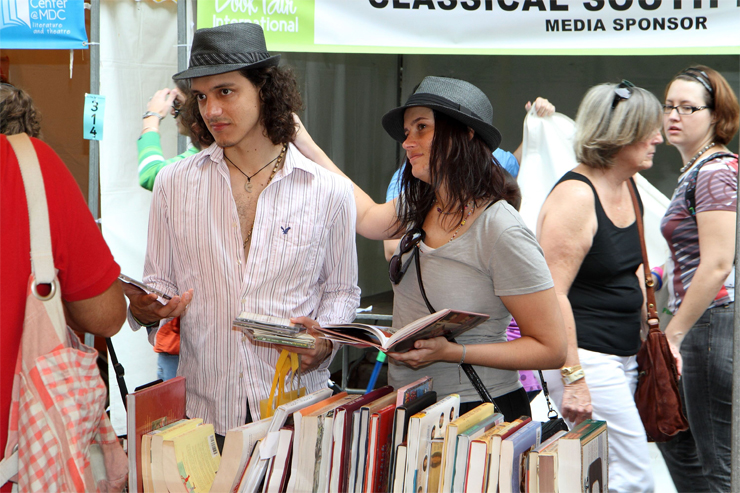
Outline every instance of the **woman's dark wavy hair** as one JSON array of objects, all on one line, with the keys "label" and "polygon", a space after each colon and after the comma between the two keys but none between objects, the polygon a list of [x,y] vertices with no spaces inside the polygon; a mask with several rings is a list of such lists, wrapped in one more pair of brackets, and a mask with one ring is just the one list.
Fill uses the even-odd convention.
[{"label": "woman's dark wavy hair", "polygon": [[0,133],[7,135],[12,135],[26,132],[30,137],[39,137],[41,128],[40,122],[41,116],[35,106],[31,97],[23,90],[10,84],[2,83],[0,86]]},{"label": "woman's dark wavy hair", "polygon": [[[293,71],[289,68],[272,66],[253,69],[243,69],[238,71],[258,88],[261,102],[261,122],[265,128],[266,134],[273,144],[289,143],[294,141],[297,129],[293,119],[293,113],[300,111],[302,107],[302,101]],[[198,102],[191,94],[188,98],[183,111],[183,123],[191,128],[193,135],[203,148],[210,146],[215,141],[200,113]]]},{"label": "woman's dark wavy hair", "polygon": [[470,138],[468,126],[438,111],[433,111],[435,128],[431,147],[430,164],[430,183],[425,183],[413,176],[412,167],[407,159],[401,179],[402,193],[398,203],[398,216],[399,220],[397,234],[410,228],[422,226],[425,218],[435,201],[435,191],[445,184],[450,199],[443,212],[448,213],[445,226],[451,228],[461,222],[465,213],[463,209],[464,205],[472,201],[479,203],[493,202],[503,199],[513,199],[514,188],[506,186],[504,170],[492,156],[491,151],[477,134]]}]

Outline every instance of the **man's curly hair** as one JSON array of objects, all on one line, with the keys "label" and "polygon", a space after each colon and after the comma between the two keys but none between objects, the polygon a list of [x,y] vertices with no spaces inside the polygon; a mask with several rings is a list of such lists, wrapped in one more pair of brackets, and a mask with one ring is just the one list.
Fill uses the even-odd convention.
[{"label": "man's curly hair", "polygon": [[[271,66],[252,69],[243,69],[238,71],[258,89],[261,102],[261,122],[265,129],[266,135],[274,145],[294,142],[297,129],[292,114],[302,109],[302,101],[293,71],[288,68]],[[192,129],[192,134],[200,143],[203,148],[210,146],[215,141],[201,115],[197,100],[191,95],[188,99],[183,110],[184,124]]]},{"label": "man's curly hair", "polygon": [[32,137],[39,137],[41,128],[40,123],[40,114],[36,108],[31,97],[25,91],[10,84],[2,83],[0,86],[0,133],[7,135],[12,135],[26,132],[25,133]]}]

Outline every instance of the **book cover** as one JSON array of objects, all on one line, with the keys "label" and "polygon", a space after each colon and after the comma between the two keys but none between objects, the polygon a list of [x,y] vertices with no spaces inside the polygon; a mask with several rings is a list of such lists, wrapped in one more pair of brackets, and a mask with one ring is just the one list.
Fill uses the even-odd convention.
[{"label": "book cover", "polygon": [[403,493],[404,482],[405,478],[406,454],[407,448],[405,443],[401,443],[397,448],[395,455],[396,462],[394,466],[390,491],[393,493]]},{"label": "book cover", "polygon": [[350,466],[350,448],[352,437],[352,420],[353,412],[364,406],[393,391],[392,386],[384,386],[360,397],[356,400],[337,407],[335,414],[335,432],[333,432],[333,440],[332,461],[330,473],[329,493],[337,493],[347,491]]},{"label": "book cover", "polygon": [[494,414],[494,405],[491,403],[484,403],[467,413],[452,420],[445,430],[444,443],[442,454],[440,481],[439,491],[447,493],[452,493],[452,483],[455,454],[455,447],[457,443],[457,437],[459,433],[468,429]]},{"label": "book cover", "polygon": [[395,394],[391,392],[375,400],[360,408],[360,423],[358,432],[359,434],[357,453],[356,457],[350,459],[356,463],[355,491],[364,491],[365,480],[367,475],[369,448],[369,428],[371,415],[388,406],[395,403]]},{"label": "book cover", "polygon": [[499,477],[501,444],[503,440],[511,435],[531,421],[531,417],[523,416],[510,423],[512,424],[500,433],[492,434],[489,441],[489,453],[488,480],[486,491],[489,493],[496,493],[500,486],[498,481]]},{"label": "book cover", "polygon": [[[290,460],[292,452],[293,436],[293,426],[285,426],[280,432],[277,449],[267,481],[265,489],[266,493],[280,493],[285,491],[290,473]],[[217,493],[219,490],[212,489],[213,493]]]},{"label": "book cover", "polygon": [[446,425],[459,414],[460,398],[458,394],[451,394],[436,403],[428,407],[421,412],[414,415],[410,418],[407,440],[407,459],[404,490],[410,492],[417,492],[419,487],[424,485],[426,477],[421,468],[428,442],[433,438],[443,438]]},{"label": "book cover", "polygon": [[146,457],[144,445],[145,439],[149,435],[149,457],[148,478],[146,472],[144,478],[144,489],[150,488],[152,492],[166,491],[166,484],[163,469],[163,446],[164,440],[170,440],[175,437],[191,431],[202,424],[202,419],[197,418],[195,419],[184,419],[174,423],[173,425],[161,429],[144,436],[142,440],[142,458]]},{"label": "book cover", "polygon": [[328,339],[342,343],[364,347],[374,347],[384,352],[405,352],[413,348],[413,344],[417,340],[439,337],[454,338],[486,321],[490,316],[483,314],[445,309],[419,319],[399,329],[363,324],[343,324],[329,325],[316,329]]},{"label": "book cover", "polygon": [[460,432],[458,436],[455,451],[455,461],[453,470],[452,489],[453,492],[463,491],[465,483],[470,445],[472,441],[480,437],[495,426],[503,423],[503,415],[500,413],[495,413],[467,430]]},{"label": "book cover", "polygon": [[169,440],[165,440],[163,446],[163,466],[166,484],[170,493],[182,492],[187,493],[209,493],[220,462],[220,455],[216,444],[213,425],[209,424],[203,424],[190,431]]},{"label": "book cover", "polygon": [[595,491],[608,491],[608,446],[607,425],[605,421],[598,421],[587,419],[571,431],[561,437],[558,446],[558,484],[560,491],[588,492]]},{"label": "book cover", "polygon": [[419,397],[432,390],[433,385],[433,381],[432,377],[426,376],[398,389],[397,394],[396,407],[405,406]]},{"label": "book cover", "polygon": [[368,451],[368,471],[366,475],[365,491],[385,493],[387,489],[389,472],[391,439],[391,431],[396,407],[395,403],[392,403],[371,415],[370,434],[370,443]]},{"label": "book cover", "polygon": [[502,440],[500,454],[499,479],[499,493],[518,493],[524,490],[523,478],[526,482],[526,474],[522,474],[526,469],[522,467],[522,460],[526,458],[526,454],[540,443],[541,431],[541,423],[538,421],[531,421],[515,432]]},{"label": "book cover", "polygon": [[[410,417],[437,402],[437,393],[434,391],[428,391],[417,398],[409,402],[407,405],[396,408],[392,433],[392,441],[390,463],[394,468],[396,463],[395,455],[398,445],[406,442]],[[405,474],[405,463],[403,463],[404,470],[401,475]]]},{"label": "book cover", "polygon": [[[471,441],[468,448],[467,457],[465,461],[465,469],[460,468],[460,483],[462,487],[459,491],[479,493],[486,491],[490,459],[491,441],[494,436],[498,436],[510,430],[515,424],[505,422],[495,426],[481,436]],[[495,486],[493,491],[496,492]]]},{"label": "book cover", "polygon": [[430,493],[438,493],[441,478],[442,464],[442,458],[444,443],[444,438],[435,438],[430,441],[428,448],[429,452],[429,461],[426,484],[424,486],[423,491]]},{"label": "book cover", "polygon": [[129,468],[129,488],[132,493],[143,493],[141,450],[142,436],[152,431],[179,420],[185,418],[185,377],[176,377],[169,380],[127,395],[127,436],[130,449],[128,456]]},{"label": "book cover", "polygon": [[226,432],[221,462],[212,486],[213,492],[231,492],[237,487],[256,443],[260,439],[266,437],[272,418],[265,419],[240,426]]},{"label": "book cover", "polygon": [[[546,466],[547,472],[543,473],[540,466],[540,457],[551,456],[557,451],[557,446],[559,438],[568,432],[560,430],[529,452],[527,463],[527,470],[526,489],[527,493],[537,493],[540,491],[554,493],[554,479],[555,467],[550,466]],[[541,491],[540,487],[541,479],[543,484],[547,485]],[[546,475],[548,479],[544,480]],[[543,463],[548,460],[546,458]]]}]

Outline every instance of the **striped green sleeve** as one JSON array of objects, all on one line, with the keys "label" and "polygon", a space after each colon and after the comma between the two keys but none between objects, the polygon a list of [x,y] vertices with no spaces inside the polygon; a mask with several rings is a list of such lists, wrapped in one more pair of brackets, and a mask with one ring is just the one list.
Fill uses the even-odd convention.
[{"label": "striped green sleeve", "polygon": [[139,182],[142,188],[152,191],[156,176],[161,169],[170,164],[174,163],[199,152],[196,148],[192,146],[183,153],[165,161],[162,151],[160,137],[159,133],[153,131],[142,134],[137,142],[138,152],[138,170]]}]

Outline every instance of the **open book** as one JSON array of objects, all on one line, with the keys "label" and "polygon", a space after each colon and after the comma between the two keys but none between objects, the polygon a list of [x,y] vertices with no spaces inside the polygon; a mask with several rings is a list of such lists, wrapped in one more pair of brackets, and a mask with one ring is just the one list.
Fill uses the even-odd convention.
[{"label": "open book", "polygon": [[374,347],[384,352],[405,352],[413,348],[413,344],[417,340],[439,337],[454,338],[486,321],[490,316],[483,314],[445,309],[416,320],[399,329],[355,323],[347,324],[332,324],[316,329],[323,334],[325,338],[342,343],[364,347]]},{"label": "open book", "polygon": [[233,322],[233,330],[239,330],[250,335],[254,341],[311,349],[315,347],[315,338],[307,334],[304,327],[298,324],[294,324],[288,319],[246,312],[242,312]]}]

